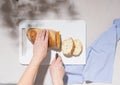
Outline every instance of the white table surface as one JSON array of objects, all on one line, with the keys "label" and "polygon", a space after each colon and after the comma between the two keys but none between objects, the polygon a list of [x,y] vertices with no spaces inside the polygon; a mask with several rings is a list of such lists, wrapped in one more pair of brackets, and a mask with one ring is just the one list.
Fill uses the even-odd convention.
[{"label": "white table surface", "polygon": [[[99,35],[105,31],[112,25],[112,21],[116,18],[120,18],[120,0],[76,0],[72,0],[76,7],[76,10],[80,13],[79,18],[85,20],[87,24],[87,46],[89,46]],[[0,23],[0,83],[17,83],[20,78],[26,67],[21,65],[20,64],[18,60],[18,38],[13,38],[8,34],[13,30],[9,29],[6,29],[9,27],[2,26],[4,25]],[[118,52],[120,49],[120,42],[119,40],[118,45],[116,51],[115,62],[114,67],[113,80],[112,84],[94,83],[88,85],[120,85],[120,52]],[[47,73],[44,78],[44,75],[41,75],[41,78],[37,78],[37,83],[41,83],[40,85],[42,85],[42,81],[43,81],[44,85],[52,85],[50,75],[48,70]],[[43,69],[40,70],[40,74],[44,74],[47,67],[44,66]],[[56,19],[67,19],[63,16],[59,17],[54,17]],[[51,18],[49,14],[49,16],[45,18],[48,19],[53,19],[53,16]],[[85,85],[87,84],[82,84]],[[16,31],[18,31],[17,29]]]}]

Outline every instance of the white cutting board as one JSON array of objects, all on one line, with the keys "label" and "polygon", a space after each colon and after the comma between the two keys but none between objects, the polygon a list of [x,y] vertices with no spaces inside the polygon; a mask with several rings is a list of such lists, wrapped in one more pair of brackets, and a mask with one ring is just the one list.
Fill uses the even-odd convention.
[{"label": "white cutting board", "polygon": [[[70,37],[72,37],[74,39],[80,39],[82,43],[83,47],[83,51],[82,52],[79,56],[75,57],[73,56],[69,58],[65,57],[62,53],[63,52],[58,52],[58,53],[62,58],[63,63],[66,64],[85,64],[86,62],[86,24],[84,20],[25,20],[21,22],[20,21],[19,28],[19,62],[22,64],[29,64],[30,61],[32,57],[33,51],[33,46],[31,42],[27,39],[26,34],[27,33],[25,33],[27,29],[31,27],[38,28],[42,28],[51,29],[55,30],[60,31],[61,36],[62,40],[62,41]],[[42,64],[45,65],[49,65],[55,56],[56,51],[52,50],[49,49],[49,50],[48,54],[46,58],[43,62]]]}]

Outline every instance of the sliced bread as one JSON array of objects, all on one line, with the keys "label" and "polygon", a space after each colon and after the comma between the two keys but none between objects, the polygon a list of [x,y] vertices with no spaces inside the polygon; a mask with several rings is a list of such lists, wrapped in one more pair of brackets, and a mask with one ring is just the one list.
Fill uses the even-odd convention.
[{"label": "sliced bread", "polygon": [[82,50],[82,44],[80,40],[81,39],[75,39],[74,42],[75,47],[73,53],[74,56],[77,56],[81,54]]},{"label": "sliced bread", "polygon": [[67,38],[69,39],[65,39],[62,43],[62,53],[67,57],[73,56],[72,55],[72,53],[74,49],[74,43],[72,38]]}]

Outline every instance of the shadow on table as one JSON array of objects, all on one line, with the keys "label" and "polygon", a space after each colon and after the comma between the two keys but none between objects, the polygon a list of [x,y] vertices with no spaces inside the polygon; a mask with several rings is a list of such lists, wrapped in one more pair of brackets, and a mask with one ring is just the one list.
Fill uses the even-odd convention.
[{"label": "shadow on table", "polygon": [[43,85],[44,83],[45,76],[48,70],[50,61],[51,59],[51,49],[49,49],[47,57],[46,57],[40,66],[38,70],[38,71],[35,81],[35,85]]}]

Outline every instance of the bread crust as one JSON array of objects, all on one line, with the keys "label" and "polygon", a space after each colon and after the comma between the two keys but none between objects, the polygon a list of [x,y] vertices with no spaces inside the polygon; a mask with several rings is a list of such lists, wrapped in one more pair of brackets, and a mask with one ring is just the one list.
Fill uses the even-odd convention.
[{"label": "bread crust", "polygon": [[48,47],[55,48],[56,48],[56,32],[52,30],[49,30],[49,34],[48,38],[49,36],[48,41]]},{"label": "bread crust", "polygon": [[41,32],[41,30],[35,28],[32,28],[28,29],[26,33],[28,38],[32,43],[33,44],[34,44],[36,37],[39,32]]}]

